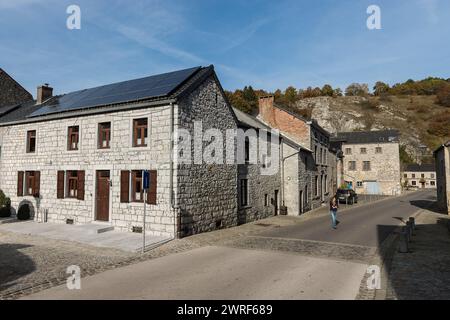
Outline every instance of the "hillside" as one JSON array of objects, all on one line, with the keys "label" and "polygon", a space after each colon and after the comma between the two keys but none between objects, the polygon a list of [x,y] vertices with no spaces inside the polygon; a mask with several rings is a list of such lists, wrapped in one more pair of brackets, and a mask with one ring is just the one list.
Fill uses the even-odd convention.
[{"label": "hillside", "polygon": [[401,136],[401,143],[405,148],[411,159],[404,161],[409,162],[420,158],[421,151],[419,145],[425,145],[429,149],[424,153],[429,157],[434,149],[445,141],[450,139],[450,109],[436,104],[436,96],[404,96],[369,97],[369,98],[353,96],[346,97],[318,97],[299,100],[291,107],[292,110],[315,119],[326,129],[332,133],[339,131],[348,131],[394,129],[400,130]]}]

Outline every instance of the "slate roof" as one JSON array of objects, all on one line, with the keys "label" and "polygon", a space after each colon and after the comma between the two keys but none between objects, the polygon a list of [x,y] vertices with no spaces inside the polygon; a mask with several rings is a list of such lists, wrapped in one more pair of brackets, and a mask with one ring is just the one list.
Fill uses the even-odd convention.
[{"label": "slate roof", "polygon": [[336,136],[330,138],[331,142],[343,142],[349,144],[354,144],[377,143],[381,143],[398,142],[400,134],[397,130],[381,130],[377,131],[373,131],[351,132],[338,132]]},{"label": "slate roof", "polygon": [[406,166],[404,171],[407,172],[434,172],[436,171],[435,166],[435,164],[420,164],[422,165],[416,164],[410,164]]},{"label": "slate roof", "polygon": [[69,117],[80,116],[88,114],[117,111],[132,108],[144,103],[164,104],[170,101],[174,102],[178,99],[189,93],[194,89],[208,76],[214,74],[214,68],[212,65],[207,67],[198,67],[176,71],[128,81],[78,91],[53,97],[40,105],[35,105],[36,101],[30,101],[19,105],[2,114],[1,110],[7,107],[0,107],[0,125],[21,122],[29,122]]}]

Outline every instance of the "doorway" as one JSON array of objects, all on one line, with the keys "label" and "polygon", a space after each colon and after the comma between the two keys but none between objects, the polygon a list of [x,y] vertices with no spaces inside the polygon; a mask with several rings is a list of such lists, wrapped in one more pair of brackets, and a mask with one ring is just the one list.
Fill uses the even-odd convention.
[{"label": "doorway", "polygon": [[96,221],[109,221],[109,212],[110,180],[110,171],[97,171],[96,178]]},{"label": "doorway", "polygon": [[303,204],[304,206],[304,196],[303,191],[300,191],[299,204],[300,204],[299,209],[299,214],[301,215],[304,211]]},{"label": "doorway", "polygon": [[279,190],[275,190],[274,197],[274,215],[277,216],[278,214],[278,206],[279,194]]}]

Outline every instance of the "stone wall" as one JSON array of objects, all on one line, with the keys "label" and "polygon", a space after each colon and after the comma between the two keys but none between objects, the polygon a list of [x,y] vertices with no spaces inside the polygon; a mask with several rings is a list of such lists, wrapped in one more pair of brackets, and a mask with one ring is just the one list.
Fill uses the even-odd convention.
[{"label": "stone wall", "polygon": [[0,67],[0,106],[7,106],[16,104],[31,100],[33,99],[32,95],[21,86],[4,71]]},{"label": "stone wall", "polygon": [[[237,164],[183,164],[177,164],[177,204],[179,208],[179,216],[180,226],[178,231],[180,237],[237,225]],[[179,103],[179,109],[178,120],[180,127],[190,132],[193,139],[201,142],[202,136],[194,135],[194,122],[201,122],[203,131],[210,129],[218,129],[224,137],[227,129],[237,130],[237,124],[232,109],[224,99],[220,86],[213,75],[197,89]],[[192,143],[191,154],[194,160],[194,143]],[[211,142],[203,141],[203,150]],[[225,138],[223,143],[225,151]]]},{"label": "stone wall", "polygon": [[450,147],[442,147],[435,153],[437,186],[437,199],[439,208],[449,213],[450,215]]},{"label": "stone wall", "polygon": [[[13,207],[17,210],[19,204],[24,201],[32,202],[35,212],[37,203],[33,197],[17,197],[18,171],[40,171],[40,188],[41,198],[39,208],[40,217],[48,210],[48,222],[65,223],[66,219],[73,219],[76,224],[88,223],[95,220],[95,182],[96,170],[109,170],[112,184],[110,191],[110,223],[118,229],[130,231],[133,226],[142,226],[143,203],[120,203],[120,170],[136,170],[149,169],[158,170],[157,205],[148,205],[146,230],[151,234],[160,235],[174,235],[175,221],[169,205],[170,115],[170,106],[158,107],[99,115],[26,124],[2,128],[3,138],[0,171],[2,173],[1,188],[11,198]],[[57,199],[57,170],[85,170],[85,200],[67,199]],[[132,119],[147,117],[149,125],[149,141],[147,147],[139,148],[132,147]],[[111,149],[103,150],[97,148],[98,123],[111,121]],[[67,151],[67,138],[68,126],[80,125],[80,142],[78,151]],[[26,136],[28,130],[37,130],[37,148],[35,153],[30,154],[26,153]]]},{"label": "stone wall", "polygon": [[[398,143],[388,143],[348,144],[343,143],[342,148],[344,155],[344,180],[352,182],[355,192],[361,194],[366,194],[371,193],[367,183],[377,182],[380,194],[387,195],[397,195],[401,193],[401,187],[399,145]],[[363,171],[363,161],[370,161],[371,171]],[[349,170],[349,161],[356,161],[356,171]],[[376,147],[382,147],[382,153],[376,153]],[[353,151],[350,155],[345,153],[348,147]],[[361,154],[361,148],[366,148],[367,154]],[[358,187],[356,182],[363,182],[362,186]]]}]

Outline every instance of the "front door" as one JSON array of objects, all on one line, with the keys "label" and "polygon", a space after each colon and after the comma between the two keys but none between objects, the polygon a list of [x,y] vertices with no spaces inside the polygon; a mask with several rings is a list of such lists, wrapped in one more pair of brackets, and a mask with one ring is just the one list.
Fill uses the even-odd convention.
[{"label": "front door", "polygon": [[304,199],[303,191],[300,191],[299,203],[300,205],[299,210],[299,214],[302,214],[303,213],[303,209]]},{"label": "front door", "polygon": [[109,221],[109,204],[110,182],[110,171],[97,171],[96,186],[96,220],[101,221]]},{"label": "front door", "polygon": [[274,199],[274,212],[275,210],[274,214],[275,216],[278,215],[278,201],[279,191],[277,190],[275,190]]}]

